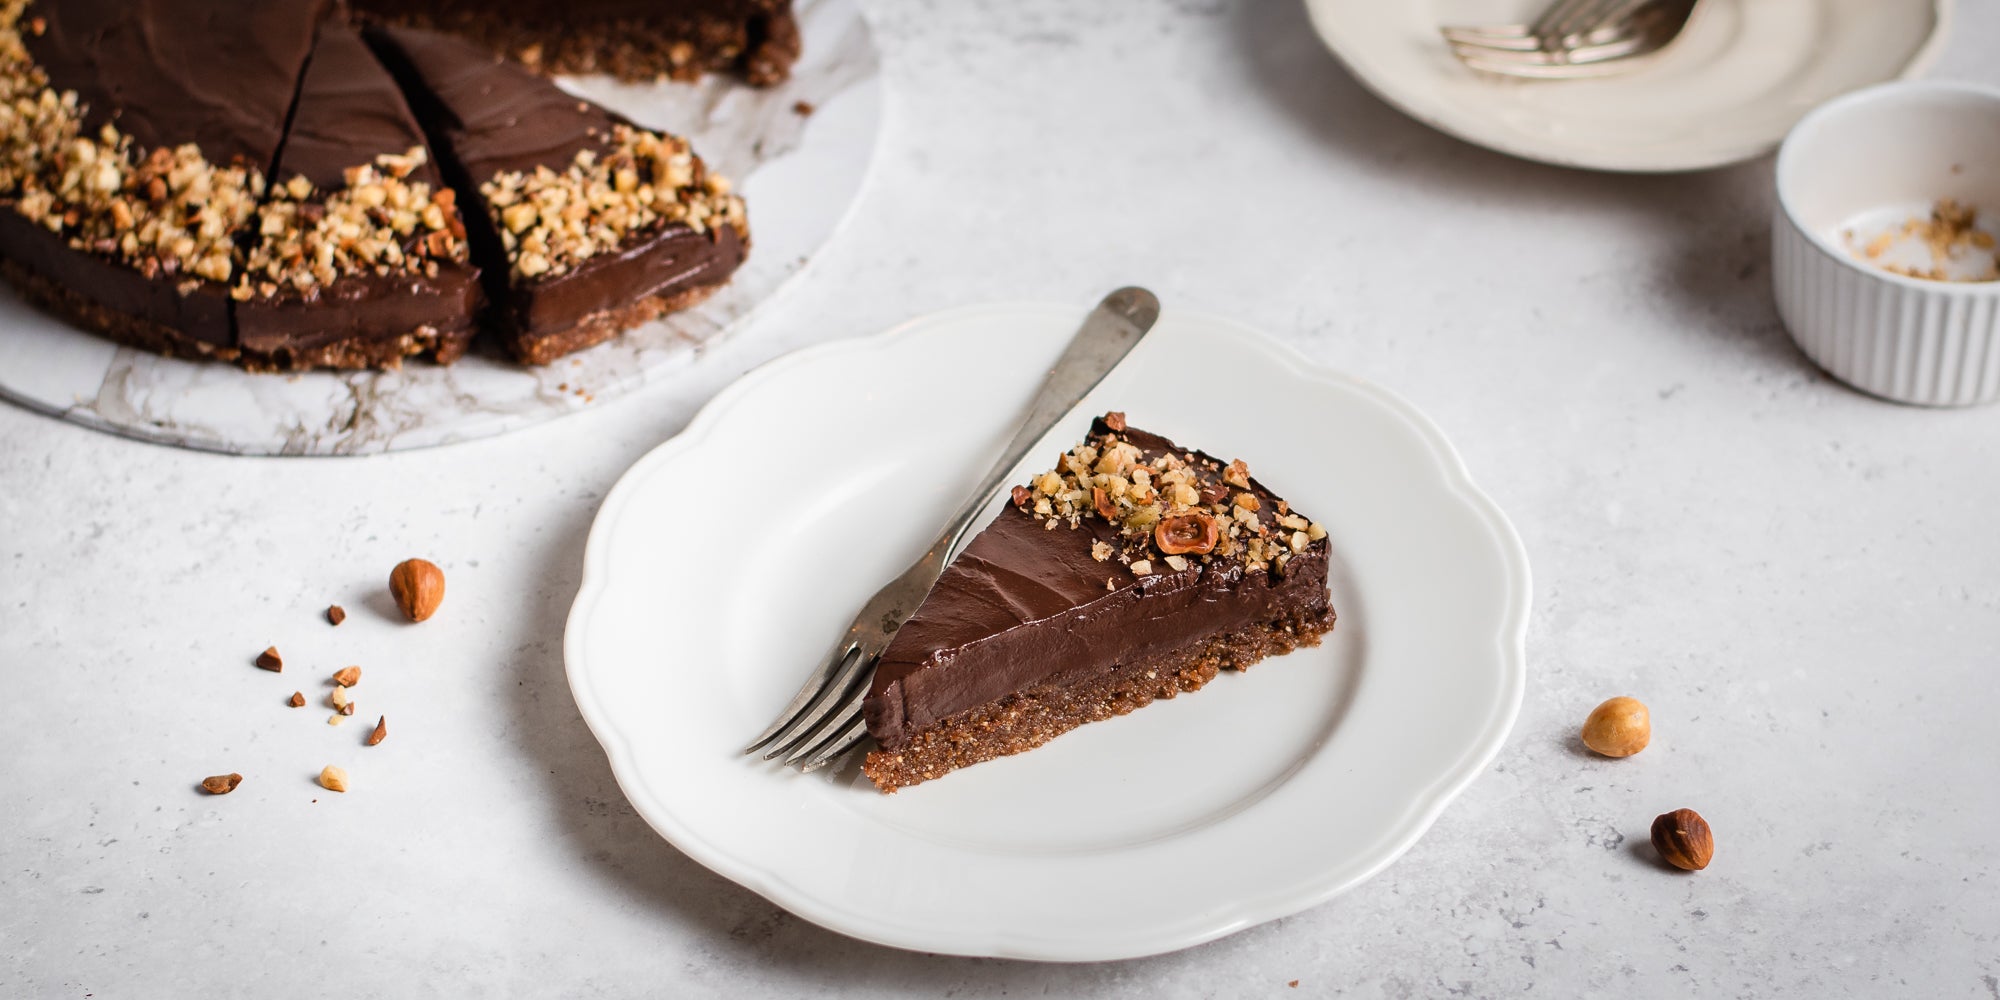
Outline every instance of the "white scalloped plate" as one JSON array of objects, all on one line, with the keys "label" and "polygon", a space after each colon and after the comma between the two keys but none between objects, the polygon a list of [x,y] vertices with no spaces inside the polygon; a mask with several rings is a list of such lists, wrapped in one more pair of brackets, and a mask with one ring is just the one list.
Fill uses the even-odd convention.
[{"label": "white scalloped plate", "polygon": [[[930,315],[879,336],[811,348],[764,366],[719,395],[684,432],[639,460],[606,499],[591,533],[564,646],[572,691],[633,805],[666,838],[700,862],[814,923],[873,942],[930,952],[1062,961],[1119,959],[1183,948],[1322,903],[1390,865],[1499,751],[1522,699],[1530,570],[1517,536],[1428,419],[1383,389],[1314,366],[1271,338],[1225,321],[1173,311],[1078,411],[1126,410],[1135,424],[1249,464],[1257,476],[1327,526],[1334,543],[1333,596],[1340,623],[1325,644],[1222,676],[1198,693],[1074,731],[1045,746],[885,797],[856,773],[797,775],[736,753],[770,719],[870,592],[913,559],[984,464],[1085,310],[1045,305],[992,305]],[[1041,466],[1087,428],[1081,415],[1053,432],[1020,471]]]},{"label": "white scalloped plate", "polygon": [[1952,0],[1703,0],[1681,36],[1665,52],[1618,75],[1566,81],[1513,80],[1474,73],[1454,58],[1438,33],[1439,25],[1524,23],[1549,6],[1550,0],[1438,0],[1392,4],[1373,0],[1304,0],[1318,34],[1361,83],[1384,100],[1433,128],[1504,153],[1563,166],[1630,172],[1685,171],[1740,162],[1772,151],[1805,111],[1846,91],[1923,72],[1941,50],[1951,20]]}]

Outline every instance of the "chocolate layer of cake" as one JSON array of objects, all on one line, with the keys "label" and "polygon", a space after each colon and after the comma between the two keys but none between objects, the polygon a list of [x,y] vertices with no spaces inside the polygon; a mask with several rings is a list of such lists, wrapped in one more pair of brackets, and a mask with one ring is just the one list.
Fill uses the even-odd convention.
[{"label": "chocolate layer of cake", "polygon": [[276,170],[272,198],[263,208],[236,304],[237,337],[247,365],[274,369],[384,366],[419,353],[447,363],[462,354],[473,335],[481,298],[477,270],[470,265],[453,192],[445,184],[397,84],[353,27],[333,22],[323,26],[303,80]]},{"label": "chocolate layer of cake", "polygon": [[[437,149],[451,163],[451,180],[461,191],[480,191],[478,204],[463,204],[475,262],[484,271],[499,333],[516,359],[539,365],[703,297],[728,279],[744,258],[748,240],[739,202],[676,140],[648,132],[460,39],[435,32],[391,27],[370,29],[370,38],[402,77],[406,89],[425,95],[415,103]],[[661,201],[639,213],[629,204],[634,193],[657,194]],[[708,213],[717,203],[733,206],[733,219]],[[634,146],[662,151],[657,159],[633,156]],[[668,176],[669,168],[685,170],[685,176]]]},{"label": "chocolate layer of cake", "polygon": [[0,234],[8,275],[29,294],[79,323],[135,346],[193,356],[235,356],[225,285],[233,273],[233,236],[253,210],[282,137],[292,96],[325,3],[314,1],[217,0],[194,8],[171,0],[64,0],[32,3],[5,30],[18,31],[28,62],[7,68],[10,89],[75,94],[74,105],[44,105],[47,149],[21,180]]},{"label": "chocolate layer of cake", "polygon": [[358,0],[357,8],[396,23],[445,31],[472,39],[493,52],[510,56],[544,73],[608,73],[628,80],[693,79],[705,72],[734,72],[760,87],[785,80],[801,49],[790,0]]},{"label": "chocolate layer of cake", "polygon": [[[1241,668],[1264,655],[1315,642],[1334,622],[1327,585],[1328,541],[1266,488],[1213,458],[1140,430],[1116,431],[1100,418],[1089,439],[1095,449],[1116,438],[1137,448],[1140,464],[1175,455],[1190,469],[1195,511],[1223,527],[1212,551],[1173,555],[1178,569],[1141,532],[1137,543],[1124,511],[1110,497],[1082,501],[1118,513],[1117,522],[1092,511],[1072,518],[1036,510],[1061,494],[1026,488],[959,555],[880,659],[863,709],[869,731],[882,748],[870,754],[864,769],[887,791],[980,760],[1028,749],[1076,725],[1128,711],[1156,696],[1200,686],[1186,681],[1206,668]],[[1156,472],[1145,491],[1166,492]]]}]

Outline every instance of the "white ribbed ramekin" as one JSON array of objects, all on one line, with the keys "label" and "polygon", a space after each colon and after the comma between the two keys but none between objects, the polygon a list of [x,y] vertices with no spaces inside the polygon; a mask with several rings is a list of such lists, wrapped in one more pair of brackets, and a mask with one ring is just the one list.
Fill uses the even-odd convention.
[{"label": "white ribbed ramekin", "polygon": [[1943,282],[1894,275],[1854,256],[1842,235],[1856,220],[1889,212],[1921,214],[1942,197],[1979,207],[1982,226],[2000,215],[2000,89],[1958,83],[1896,82],[1861,90],[1829,102],[1802,118],[1783,143],[1776,167],[1777,206],[1773,226],[1773,277],[1779,314],[1802,350],[1831,374],[1868,393],[1906,403],[1941,406],[1964,405],[2000,399],[2000,282]]}]

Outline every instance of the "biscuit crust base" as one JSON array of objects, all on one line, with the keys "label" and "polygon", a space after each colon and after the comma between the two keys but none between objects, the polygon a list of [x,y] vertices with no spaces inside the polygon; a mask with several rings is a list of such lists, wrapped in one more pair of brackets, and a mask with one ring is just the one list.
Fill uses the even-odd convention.
[{"label": "biscuit crust base", "polygon": [[727,277],[721,282],[682,289],[668,294],[648,296],[618,308],[597,312],[564,329],[546,333],[516,334],[508,338],[508,350],[514,359],[526,365],[546,365],[561,357],[612,339],[625,331],[668,314],[678,312],[703,302],[727,283]]},{"label": "biscuit crust base", "polygon": [[1055,679],[947,718],[913,733],[905,746],[896,749],[876,748],[866,754],[862,770],[883,793],[891,793],[976,763],[1033,749],[1078,726],[1127,714],[1160,698],[1170,699],[1203,687],[1223,669],[1243,670],[1267,656],[1281,655],[1303,646],[1317,646],[1336,621],[1332,609],[1323,607],[1213,636],[1198,643],[1071,682]]}]

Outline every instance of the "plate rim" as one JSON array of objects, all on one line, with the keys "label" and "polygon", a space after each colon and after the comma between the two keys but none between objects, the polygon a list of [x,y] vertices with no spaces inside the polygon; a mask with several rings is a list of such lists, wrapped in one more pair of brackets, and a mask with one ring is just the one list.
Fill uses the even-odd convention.
[{"label": "plate rim", "polygon": [[[1776,150],[1791,127],[1765,140],[1718,149],[1706,155],[1641,160],[1575,155],[1573,150],[1547,150],[1517,139],[1513,133],[1498,130],[1482,131],[1433,108],[1426,108],[1379,73],[1349,44],[1330,12],[1335,0],[1302,0],[1315,34],[1346,71],[1364,89],[1390,107],[1428,127],[1459,140],[1523,160],[1572,169],[1631,174],[1663,174],[1693,172],[1729,166],[1752,160]],[[1955,21],[1955,0],[1930,0],[1933,19],[1931,32],[1894,76],[1863,83],[1861,87],[1920,77],[1940,58]],[[1804,107],[1793,119],[1792,124],[1812,109]]]},{"label": "plate rim", "polygon": [[1517,721],[1526,687],[1526,638],[1532,604],[1532,576],[1525,546],[1500,507],[1475,484],[1461,456],[1432,420],[1405,399],[1375,384],[1312,361],[1289,344],[1230,319],[1198,310],[1175,310],[1188,321],[1217,325],[1245,335],[1243,347],[1253,347],[1306,379],[1358,392],[1412,429],[1440,473],[1445,493],[1471,513],[1494,543],[1506,586],[1498,631],[1490,637],[1500,675],[1499,694],[1479,731],[1459,757],[1418,790],[1365,854],[1369,862],[1318,885],[1306,879],[1300,886],[1190,917],[1160,928],[1143,942],[1097,947],[997,933],[972,939],[964,932],[893,925],[793,887],[784,876],[729,852],[688,827],[645,788],[623,735],[601,707],[591,683],[583,639],[609,585],[608,556],[613,526],[633,495],[658,467],[699,446],[759,384],[784,371],[839,356],[892,350],[902,340],[983,315],[1037,313],[1074,317],[1082,311],[1073,305],[1041,301],[1003,301],[960,306],[913,317],[872,335],[826,342],[783,355],[756,367],[713,397],[681,431],[654,447],[628,467],[600,504],[585,545],[581,581],[565,625],[563,648],[566,675],[577,709],[606,755],[619,788],[654,832],[693,860],[789,912],[843,935],[895,948],[963,956],[1070,962],[1120,960],[1177,951],[1320,905],[1380,873],[1409,850],[1436,821],[1446,807],[1496,759]]}]

